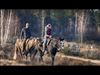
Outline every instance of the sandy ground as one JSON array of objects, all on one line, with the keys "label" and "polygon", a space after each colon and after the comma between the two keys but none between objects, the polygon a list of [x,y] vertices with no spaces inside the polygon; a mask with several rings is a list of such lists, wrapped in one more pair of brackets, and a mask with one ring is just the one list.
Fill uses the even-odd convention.
[{"label": "sandy ground", "polygon": [[[58,52],[55,58],[55,60],[54,65],[57,66],[63,65],[66,66],[70,65],[73,66],[80,65],[78,66],[90,65],[88,66],[92,65],[91,66],[95,65],[100,66],[100,60],[94,60],[78,57],[65,55],[59,52]],[[46,55],[43,57],[43,61],[45,62],[39,62],[39,55],[37,54],[34,60],[30,61],[28,58],[27,62],[25,59],[21,59],[21,61],[8,59],[9,58],[4,59],[0,58],[0,66],[51,66],[51,60],[50,56]],[[7,54],[11,54],[10,53],[12,54],[14,52],[8,51],[12,49],[13,51],[14,47],[11,45],[10,47],[8,44],[7,48],[3,49],[6,50],[7,52],[8,53],[4,52]],[[4,55],[4,53],[1,51],[0,54],[1,52],[1,57],[3,53]],[[0,48],[1,50],[2,50],[2,48]]]},{"label": "sandy ground", "polygon": [[[87,65],[91,66],[95,65],[100,66],[100,61],[98,60],[94,60],[77,57],[71,56],[66,56],[60,53],[57,53],[56,58],[55,56],[55,61],[54,65],[57,66],[62,66],[60,65],[64,66],[63,65],[67,66],[71,65],[72,66],[76,66],[77,65],[82,66],[86,65],[87,67]],[[32,60],[31,62],[29,61],[24,60],[20,61],[11,60],[5,59],[0,59],[0,66],[51,66],[51,59],[52,58],[48,57],[48,55],[45,55],[43,58],[44,62],[39,62],[39,59],[38,58],[40,57],[36,56],[36,57],[33,62]]]}]

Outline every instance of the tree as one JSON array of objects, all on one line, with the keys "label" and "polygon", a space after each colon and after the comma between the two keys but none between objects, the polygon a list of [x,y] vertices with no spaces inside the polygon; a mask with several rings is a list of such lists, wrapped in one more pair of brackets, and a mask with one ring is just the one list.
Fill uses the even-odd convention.
[{"label": "tree", "polygon": [[94,15],[94,11],[92,10],[78,10],[76,11],[77,15],[76,18],[77,16],[77,29],[76,27],[78,37],[80,37],[80,41],[82,42],[84,40],[88,40],[86,39],[91,40],[93,40],[94,37],[93,37],[96,30],[96,23]]},{"label": "tree", "polygon": [[1,46],[3,46],[3,40],[4,42],[3,35],[4,37],[3,30],[4,30],[3,23],[4,14],[4,10],[2,10],[0,11],[1,13]]},{"label": "tree", "polygon": [[[0,27],[1,32],[0,37],[1,37],[0,42],[1,40],[1,46],[4,47],[5,47],[8,41],[13,41],[13,37],[15,37],[15,35],[17,31],[18,30],[14,31],[17,27],[18,25],[18,18],[15,18],[16,13],[15,15],[14,12],[14,10],[3,10],[5,9],[1,10],[0,11],[1,12],[0,15],[1,13],[0,20],[1,18],[0,22],[1,26],[0,24],[1,29]],[[14,29],[14,30],[13,31],[13,29]],[[12,35],[14,36],[11,36]]]},{"label": "tree", "polygon": [[44,35],[44,24],[45,14],[45,10],[43,10],[41,11],[41,15],[42,27],[42,38]]}]

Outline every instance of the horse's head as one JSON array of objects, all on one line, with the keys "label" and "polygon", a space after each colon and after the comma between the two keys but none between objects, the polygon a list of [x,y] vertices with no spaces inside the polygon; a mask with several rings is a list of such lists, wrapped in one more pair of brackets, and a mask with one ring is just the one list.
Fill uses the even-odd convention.
[{"label": "horse's head", "polygon": [[53,47],[55,47],[59,50],[65,49],[64,48],[64,39],[62,38],[54,38],[52,42]]},{"label": "horse's head", "polygon": [[64,49],[64,38],[60,38],[58,39],[59,41],[59,49],[57,50],[61,50]]}]

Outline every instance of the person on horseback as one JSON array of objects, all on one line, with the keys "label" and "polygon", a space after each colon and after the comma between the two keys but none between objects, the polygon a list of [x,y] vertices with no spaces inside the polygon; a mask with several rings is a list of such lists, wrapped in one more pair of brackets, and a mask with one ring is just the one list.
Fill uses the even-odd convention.
[{"label": "person on horseback", "polygon": [[45,31],[43,43],[43,52],[45,52],[45,55],[48,51],[46,48],[46,47],[48,44],[52,36],[51,37],[51,32],[52,28],[51,24],[47,24],[45,27]]},{"label": "person on horseback", "polygon": [[27,39],[31,37],[31,32],[29,27],[29,23],[26,23],[26,27],[22,28],[21,35],[22,39]]},{"label": "person on horseback", "polygon": [[21,33],[21,34],[20,38],[23,43],[21,46],[24,52],[22,53],[25,53],[26,49],[27,48],[23,48],[24,45],[28,43],[28,42],[31,37],[31,31],[29,27],[29,23],[26,23],[26,26],[22,28]]}]

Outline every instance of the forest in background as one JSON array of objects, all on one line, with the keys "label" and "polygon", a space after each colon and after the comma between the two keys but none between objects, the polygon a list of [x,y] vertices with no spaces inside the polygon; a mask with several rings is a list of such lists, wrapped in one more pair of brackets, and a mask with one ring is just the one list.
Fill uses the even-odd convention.
[{"label": "forest in background", "polygon": [[14,43],[15,43],[16,39],[20,37],[20,33],[22,28],[25,27],[25,23],[28,22],[29,22],[32,34],[32,37],[42,37],[44,32],[44,26],[51,22],[52,25],[52,33],[53,37],[63,37],[65,40],[70,41],[80,42],[89,41],[93,41],[100,42],[100,10],[98,9],[58,9],[44,9],[46,10],[38,9],[14,9],[10,9],[4,10],[6,9],[1,9],[0,12],[0,41],[2,46],[6,45],[7,42]]}]

